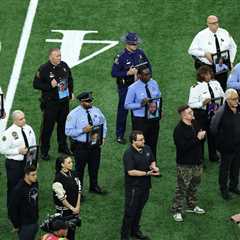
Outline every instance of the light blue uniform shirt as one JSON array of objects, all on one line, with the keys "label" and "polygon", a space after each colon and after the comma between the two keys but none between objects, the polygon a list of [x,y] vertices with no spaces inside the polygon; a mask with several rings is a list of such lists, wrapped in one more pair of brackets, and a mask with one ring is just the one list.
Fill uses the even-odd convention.
[{"label": "light blue uniform shirt", "polygon": [[[128,90],[124,105],[125,109],[129,109],[133,111],[133,116],[138,117],[145,117],[145,106],[141,106],[141,103],[144,98],[148,98],[147,95],[144,82],[140,80],[138,80],[128,87]],[[154,80],[150,79],[147,83],[151,96],[151,98],[160,97],[161,97],[161,93],[159,89],[158,83]],[[160,101],[161,100],[156,100],[156,101],[159,107]]]},{"label": "light blue uniform shirt", "polygon": [[234,68],[228,78],[227,83],[227,88],[232,88],[238,90],[240,90],[240,63],[238,63]]},{"label": "light blue uniform shirt", "polygon": [[[86,143],[87,141],[87,132],[86,134],[83,130],[88,124],[89,126],[86,109],[85,109],[81,106],[77,106],[79,107],[74,108],[68,115],[65,126],[65,134],[75,140]],[[103,138],[106,138],[107,128],[106,120],[102,112],[98,108],[93,106],[92,108],[88,109],[89,112],[92,119],[93,125],[94,126],[100,125],[103,124]]]}]

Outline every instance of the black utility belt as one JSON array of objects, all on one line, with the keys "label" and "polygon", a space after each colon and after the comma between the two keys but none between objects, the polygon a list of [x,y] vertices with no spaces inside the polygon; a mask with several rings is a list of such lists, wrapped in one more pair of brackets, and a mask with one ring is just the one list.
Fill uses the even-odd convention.
[{"label": "black utility belt", "polygon": [[131,85],[134,81],[134,80],[125,79],[121,78],[117,78],[117,84],[121,86],[122,85],[127,85],[127,86]]},{"label": "black utility belt", "polygon": [[75,140],[71,140],[72,144],[74,144],[76,148],[80,147],[81,148],[95,148],[101,146],[97,144],[91,145],[90,143],[86,142],[82,142]]},{"label": "black utility belt", "polygon": [[143,120],[154,121],[158,121],[161,119],[159,118],[155,118],[149,119],[145,117],[139,117],[133,116],[133,121],[134,119],[139,120]]}]

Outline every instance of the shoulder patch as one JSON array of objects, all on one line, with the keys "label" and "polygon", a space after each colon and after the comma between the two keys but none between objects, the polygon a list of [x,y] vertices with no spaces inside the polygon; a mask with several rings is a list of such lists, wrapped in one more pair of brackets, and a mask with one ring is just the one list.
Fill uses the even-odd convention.
[{"label": "shoulder patch", "polygon": [[115,56],[117,57],[114,58],[114,62],[115,64],[119,64],[119,57],[120,55],[119,54]]},{"label": "shoulder patch", "polygon": [[69,115],[68,114],[67,121],[71,121],[72,117]]}]

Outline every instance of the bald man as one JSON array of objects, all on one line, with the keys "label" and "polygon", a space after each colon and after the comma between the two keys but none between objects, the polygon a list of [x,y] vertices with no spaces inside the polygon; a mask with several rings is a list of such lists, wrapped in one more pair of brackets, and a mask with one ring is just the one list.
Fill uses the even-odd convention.
[{"label": "bald man", "polygon": [[36,145],[36,141],[35,134],[31,126],[26,124],[25,116],[23,112],[19,110],[15,110],[12,114],[13,123],[8,129],[1,133],[0,138],[0,153],[5,155],[6,159],[7,186],[7,205],[9,205],[10,195],[13,189],[17,184],[20,179],[24,177],[24,168],[26,164],[25,156],[28,150],[28,147]]},{"label": "bald man", "polygon": [[[213,63],[212,54],[219,54],[220,58],[222,51],[229,50],[231,66],[233,64],[237,51],[237,47],[233,39],[229,33],[224,29],[219,27],[219,20],[217,16],[211,15],[207,17],[207,25],[208,27],[199,32],[194,38],[187,52],[195,59],[195,68],[197,69],[203,65],[208,65],[212,67]],[[219,74],[215,74],[215,79],[219,81],[224,92],[226,88],[226,83],[228,75],[228,71],[224,71],[224,72]]]},{"label": "bald man", "polygon": [[228,89],[225,93],[225,104],[219,108],[212,120],[211,125],[211,129],[212,133],[216,136],[216,140],[217,148],[221,154],[221,159],[219,173],[219,184],[222,197],[226,200],[229,200],[231,197],[229,191],[240,195],[240,192],[238,188],[238,182],[240,162],[240,114],[239,99],[237,91],[233,89]]}]

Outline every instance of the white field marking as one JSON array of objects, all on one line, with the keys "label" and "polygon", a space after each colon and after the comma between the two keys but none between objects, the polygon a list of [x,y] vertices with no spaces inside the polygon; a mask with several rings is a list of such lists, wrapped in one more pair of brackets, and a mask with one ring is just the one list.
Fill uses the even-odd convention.
[{"label": "white field marking", "polygon": [[[94,57],[115,46],[119,43],[119,41],[103,40],[84,40],[85,35],[89,34],[98,33],[98,31],[92,30],[51,30],[51,32],[57,32],[62,34],[63,35],[62,39],[46,39],[46,42],[50,42],[61,43],[60,50],[61,50],[62,60],[66,62],[69,66],[71,68],[93,58]],[[81,59],[81,50],[83,46],[83,44],[102,44],[107,45],[89,55]]]},{"label": "white field marking", "polygon": [[13,102],[18,83],[21,72],[22,66],[24,60],[25,54],[30,36],[33,22],[38,4],[38,0],[31,0],[28,7],[27,13],[22,31],[22,32],[16,56],[11,75],[9,82],[6,96],[5,103],[6,118],[2,120],[0,120],[0,131],[1,133],[4,129],[5,130]]}]

